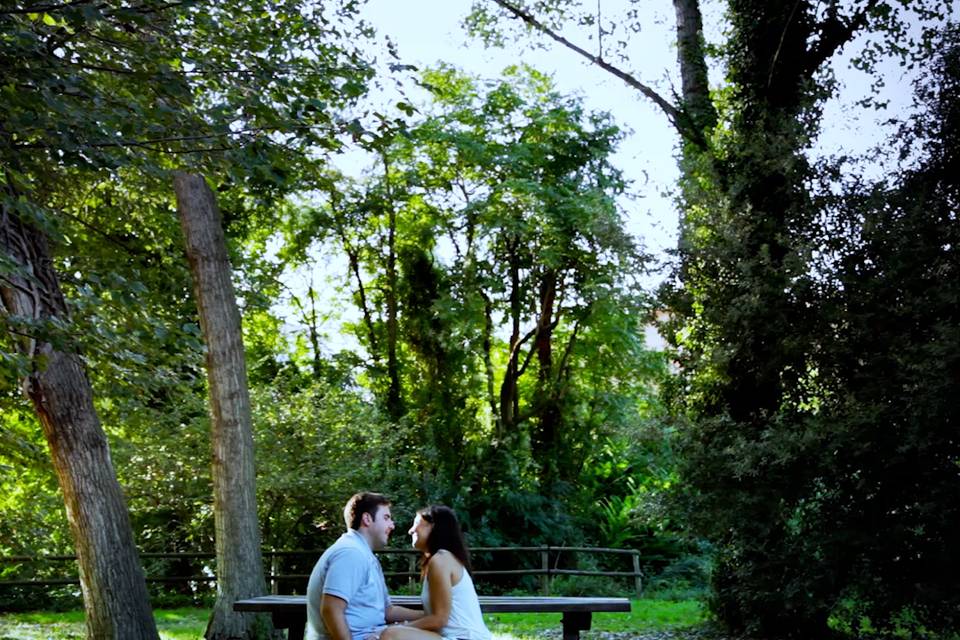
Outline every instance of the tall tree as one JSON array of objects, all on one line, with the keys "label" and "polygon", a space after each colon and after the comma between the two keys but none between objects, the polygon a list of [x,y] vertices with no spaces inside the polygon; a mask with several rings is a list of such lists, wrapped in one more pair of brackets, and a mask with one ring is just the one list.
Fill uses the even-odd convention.
[{"label": "tall tree", "polygon": [[821,245],[829,249],[823,265],[823,312],[831,329],[823,333],[815,357],[820,403],[816,448],[837,453],[829,457],[802,450],[802,459],[816,469],[826,488],[813,511],[820,547],[829,551],[846,578],[845,604],[837,618],[854,631],[866,617],[875,628],[900,628],[919,637],[926,627],[931,636],[948,637],[959,630],[960,556],[947,541],[960,509],[956,464],[960,450],[955,434],[960,411],[952,400],[960,390],[960,284],[955,276],[960,268],[960,173],[959,169],[960,111],[953,97],[960,86],[960,30],[948,27],[915,86],[917,114],[904,123],[884,150],[896,155],[923,152],[900,172],[877,181],[852,176],[844,190],[826,201]]},{"label": "tall tree", "polygon": [[92,391],[80,357],[59,331],[49,332],[52,327],[68,325],[69,313],[59,286],[46,236],[20,213],[29,201],[18,194],[8,172],[0,223],[0,245],[3,268],[0,291],[7,327],[17,335],[22,372],[22,389],[30,399],[43,428],[63,496],[76,548],[82,590],[88,613],[86,619],[87,635],[94,638],[158,638],[121,488],[116,478],[107,441],[92,401]]},{"label": "tall tree", "polygon": [[[104,7],[85,14],[68,6],[33,12],[29,8],[0,12],[3,34],[0,56],[15,89],[3,99],[2,160],[5,169],[3,181],[4,274],[2,284],[5,328],[18,337],[21,358],[15,359],[47,438],[63,494],[80,564],[88,633],[92,637],[156,637],[156,632],[120,486],[116,480],[106,439],[92,403],[92,393],[80,359],[69,337],[69,316],[54,267],[49,237],[57,237],[56,213],[47,208],[64,167],[80,165],[110,166],[112,141],[104,143],[106,131],[120,131],[124,114],[113,104],[95,103],[94,96],[110,94],[118,87],[111,72],[90,72],[97,67],[122,68],[142,55],[159,55],[156,41],[137,41],[138,28],[126,33],[120,26],[126,20],[140,20],[151,11],[147,4],[124,12]],[[117,33],[114,47],[98,47],[89,35],[92,30],[101,38]],[[103,146],[90,147],[86,156],[80,151],[83,139],[98,138]],[[143,96],[126,104],[156,114]],[[177,91],[159,85],[159,96],[168,98]],[[64,73],[74,63],[74,73]]]},{"label": "tall tree", "polygon": [[194,282],[194,291],[207,350],[206,361],[210,397],[212,460],[217,557],[217,599],[206,634],[208,640],[251,636],[250,615],[233,611],[235,600],[264,594],[265,590],[257,513],[251,412],[240,318],[233,287],[226,244],[215,197],[202,176],[178,172],[174,179],[178,210]]}]

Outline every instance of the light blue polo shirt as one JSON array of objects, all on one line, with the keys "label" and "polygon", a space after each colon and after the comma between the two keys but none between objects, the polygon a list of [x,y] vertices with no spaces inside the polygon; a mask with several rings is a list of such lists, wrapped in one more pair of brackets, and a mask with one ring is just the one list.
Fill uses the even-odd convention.
[{"label": "light blue polo shirt", "polygon": [[312,571],[307,588],[307,611],[306,640],[324,640],[329,637],[324,626],[321,614],[321,602],[323,594],[333,595],[346,601],[345,618],[353,640],[362,640],[365,636],[386,624],[385,615],[390,602],[380,563],[363,537],[356,530],[350,530],[342,535],[335,543],[324,552]]}]

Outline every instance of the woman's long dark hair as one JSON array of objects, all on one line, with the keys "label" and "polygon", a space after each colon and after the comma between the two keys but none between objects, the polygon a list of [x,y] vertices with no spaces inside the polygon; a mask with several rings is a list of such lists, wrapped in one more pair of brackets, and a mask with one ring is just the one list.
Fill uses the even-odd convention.
[{"label": "woman's long dark hair", "polygon": [[427,541],[428,558],[426,553],[421,561],[421,570],[425,574],[427,561],[440,549],[445,549],[454,555],[463,565],[468,572],[472,572],[468,549],[464,539],[458,519],[454,511],[448,507],[441,505],[432,505],[417,512],[420,517],[433,525]]}]

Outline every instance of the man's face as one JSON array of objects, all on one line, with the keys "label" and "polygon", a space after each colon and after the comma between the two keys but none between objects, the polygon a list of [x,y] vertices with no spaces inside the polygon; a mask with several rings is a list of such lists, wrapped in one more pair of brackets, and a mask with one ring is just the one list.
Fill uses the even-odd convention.
[{"label": "man's face", "polygon": [[380,505],[371,520],[368,528],[371,544],[374,549],[380,549],[387,546],[389,535],[395,527],[389,505]]}]

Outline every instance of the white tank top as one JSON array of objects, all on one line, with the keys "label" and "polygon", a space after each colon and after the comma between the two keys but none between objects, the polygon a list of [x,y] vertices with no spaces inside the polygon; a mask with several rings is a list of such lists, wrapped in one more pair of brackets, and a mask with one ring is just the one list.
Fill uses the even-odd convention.
[{"label": "white tank top", "polygon": [[[493,637],[484,623],[473,581],[468,571],[461,565],[462,575],[458,583],[452,587],[451,594],[452,599],[450,613],[446,626],[439,631],[444,638],[470,640],[489,640]],[[422,584],[421,600],[425,613],[431,614],[428,580],[425,579]]]}]

